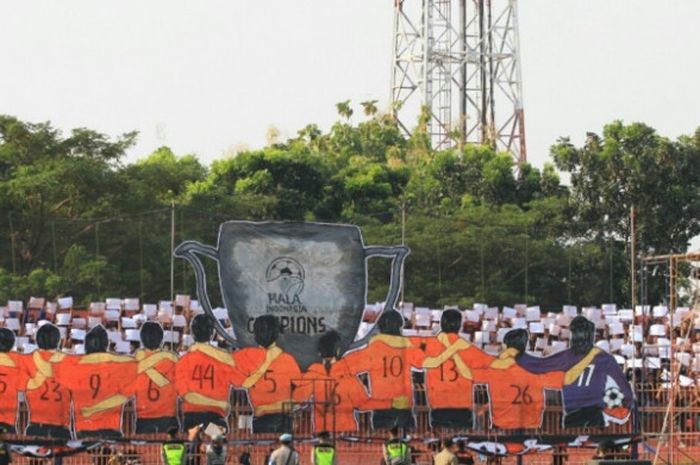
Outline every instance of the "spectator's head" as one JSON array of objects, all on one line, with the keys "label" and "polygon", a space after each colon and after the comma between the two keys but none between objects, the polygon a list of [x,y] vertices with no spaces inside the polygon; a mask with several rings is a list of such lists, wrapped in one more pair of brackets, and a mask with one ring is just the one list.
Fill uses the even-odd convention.
[{"label": "spectator's head", "polygon": [[457,452],[459,449],[459,442],[454,438],[446,438],[443,442],[443,447],[453,453]]},{"label": "spectator's head", "polygon": [[199,314],[192,319],[191,326],[192,335],[195,342],[202,343],[210,342],[213,336],[214,330],[214,321],[207,314]]},{"label": "spectator's head", "polygon": [[161,346],[164,336],[164,332],[160,324],[153,321],[147,321],[143,323],[140,333],[141,342],[146,349],[153,350],[157,350]]},{"label": "spectator's head", "polygon": [[86,354],[106,352],[109,345],[109,340],[107,332],[101,324],[91,329],[85,336],[85,352]]},{"label": "spectator's head", "polygon": [[570,347],[573,352],[577,354],[584,354],[589,352],[593,348],[595,339],[595,325],[591,321],[584,317],[579,315],[572,320],[570,324],[570,332],[571,336],[570,343]]},{"label": "spectator's head", "polygon": [[0,328],[0,353],[5,353],[11,351],[14,345],[15,341],[15,336],[14,332],[9,329],[5,328]]},{"label": "spectator's head", "polygon": [[527,330],[520,328],[518,329],[514,329],[507,332],[504,337],[503,342],[507,348],[515,348],[521,354],[525,353],[529,338]]},{"label": "spectator's head", "polygon": [[331,330],[324,333],[318,340],[318,348],[319,354],[322,358],[326,359],[339,358],[339,354],[341,338],[340,334],[336,330]]},{"label": "spectator's head", "polygon": [[399,437],[399,429],[397,426],[393,426],[389,431],[390,438],[395,439]]},{"label": "spectator's head", "polygon": [[291,434],[287,433],[283,433],[279,438],[280,443],[284,445],[289,445],[293,442],[293,438]]},{"label": "spectator's head", "polygon": [[322,431],[317,434],[317,438],[318,437],[320,443],[326,443],[330,442],[330,433],[327,431]]},{"label": "spectator's head", "polygon": [[278,339],[280,331],[280,324],[279,320],[276,316],[269,314],[263,315],[256,318],[253,324],[253,330],[256,343],[262,347],[268,347],[274,343]]},{"label": "spectator's head", "polygon": [[397,311],[393,310],[386,310],[379,318],[377,324],[380,333],[390,335],[401,335],[401,331],[404,322],[402,317]]},{"label": "spectator's head", "polygon": [[38,348],[44,350],[57,350],[61,339],[59,328],[52,324],[45,324],[38,328],[35,336]]},{"label": "spectator's head", "polygon": [[462,326],[462,314],[458,310],[452,309],[447,310],[443,311],[440,323],[442,332],[449,333],[458,333]]},{"label": "spectator's head", "polygon": [[217,434],[213,439],[213,444],[216,446],[221,446],[223,445],[225,441],[225,437],[221,434]]},{"label": "spectator's head", "polygon": [[170,427],[167,431],[168,438],[171,440],[173,440],[177,437],[178,431],[177,427]]}]

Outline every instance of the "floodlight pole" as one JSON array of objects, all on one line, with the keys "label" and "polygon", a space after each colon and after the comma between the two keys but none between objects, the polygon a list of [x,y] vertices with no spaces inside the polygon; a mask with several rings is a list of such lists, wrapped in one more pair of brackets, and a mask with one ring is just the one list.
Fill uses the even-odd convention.
[{"label": "floodlight pole", "polygon": [[409,134],[414,129],[420,108],[428,108],[427,131],[434,149],[439,150],[451,148],[463,142],[489,145],[497,150],[510,153],[515,163],[521,165],[527,161],[526,153],[517,0],[393,0],[394,5],[391,86],[392,115],[404,133]]}]

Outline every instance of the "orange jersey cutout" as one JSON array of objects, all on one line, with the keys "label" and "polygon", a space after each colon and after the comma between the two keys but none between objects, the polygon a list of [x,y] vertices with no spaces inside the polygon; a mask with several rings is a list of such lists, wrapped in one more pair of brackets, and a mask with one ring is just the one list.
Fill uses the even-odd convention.
[{"label": "orange jersey cutout", "polygon": [[308,393],[304,388],[302,381],[302,375],[296,359],[274,344],[267,348],[257,347],[244,348],[232,354],[238,368],[245,378],[241,386],[247,389],[249,399],[254,409],[256,416],[272,413],[283,413],[285,403],[292,401],[301,401],[308,397]]},{"label": "orange jersey cutout", "polygon": [[230,353],[206,343],[195,343],[189,349],[178,361],[175,368],[175,382],[177,393],[183,400],[182,408],[184,413],[191,413],[214,412],[223,417],[227,416],[229,411],[229,398],[231,385],[240,386],[243,379]]},{"label": "orange jersey cutout", "polygon": [[413,344],[407,337],[381,334],[372,338],[366,347],[346,355],[344,359],[352,372],[357,373],[369,373],[370,398],[366,405],[368,409],[410,409],[413,405],[412,370],[422,368],[424,352]]},{"label": "orange jersey cutout", "polygon": [[496,358],[487,354],[475,346],[453,333],[441,333],[436,337],[424,340],[426,355],[424,365],[426,372],[426,392],[429,408],[434,409],[471,409],[473,405],[473,369],[488,367]]},{"label": "orange jersey cutout", "polygon": [[0,423],[6,424],[15,427],[17,419],[18,405],[18,392],[24,389],[26,378],[23,368],[26,356],[21,354],[13,353],[0,353]]},{"label": "orange jersey cutout", "polygon": [[68,357],[67,355],[53,350],[36,350],[25,363],[28,378],[25,389],[25,395],[30,417],[30,423],[35,424],[53,425],[67,428],[70,423],[70,392],[68,388],[56,374],[62,371],[60,367]]},{"label": "orange jersey cutout", "polygon": [[367,403],[369,398],[365,389],[344,358],[332,362],[328,368],[322,363],[312,364],[304,375],[304,383],[309,389],[314,402],[314,424],[316,431],[326,430],[347,431],[354,431],[358,428],[354,415],[354,407],[361,411]]},{"label": "orange jersey cutout", "polygon": [[135,354],[137,365],[136,379],[128,386],[129,393],[135,397],[136,414],[138,419],[150,419],[176,416],[176,406],[177,394],[175,382],[175,370],[177,359],[177,355],[171,352],[159,350],[154,351],[148,350],[138,350]]},{"label": "orange jersey cutout", "polygon": [[540,428],[545,404],[544,389],[561,389],[563,385],[565,372],[561,371],[555,371],[544,374],[534,374],[517,365],[514,358],[517,352],[512,349],[507,349],[488,368],[474,370],[474,378],[476,382],[488,384],[492,422],[495,427],[507,429],[530,428]]},{"label": "orange jersey cutout", "polygon": [[89,431],[108,430],[121,431],[121,423],[123,406],[128,400],[126,387],[136,376],[136,365],[133,358],[109,353],[94,353],[75,357],[66,358],[60,366],[56,367],[57,376],[70,391],[73,402],[74,421],[76,433]]}]

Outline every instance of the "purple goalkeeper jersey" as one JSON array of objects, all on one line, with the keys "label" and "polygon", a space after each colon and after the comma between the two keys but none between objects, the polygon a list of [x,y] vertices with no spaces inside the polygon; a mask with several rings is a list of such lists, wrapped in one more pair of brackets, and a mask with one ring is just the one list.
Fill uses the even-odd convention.
[{"label": "purple goalkeeper jersey", "polygon": [[[592,360],[575,380],[569,384],[565,384],[563,388],[563,400],[566,415],[579,409],[594,408],[603,409],[607,408],[624,407],[630,409],[634,403],[634,398],[632,390],[623,372],[612,355],[601,350]],[[527,370],[536,373],[544,373],[552,371],[567,371],[573,367],[589,354],[577,354],[568,349],[547,357],[535,357],[528,354],[522,354],[517,359],[517,363]]]}]

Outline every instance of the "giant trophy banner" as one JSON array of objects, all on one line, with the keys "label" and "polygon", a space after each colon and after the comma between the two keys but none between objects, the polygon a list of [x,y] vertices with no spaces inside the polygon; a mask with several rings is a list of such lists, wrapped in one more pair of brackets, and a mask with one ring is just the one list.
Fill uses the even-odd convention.
[{"label": "giant trophy banner", "polygon": [[[44,323],[36,332],[36,350],[29,354],[13,352],[14,332],[0,328],[0,423],[12,431],[17,430],[20,393],[29,410],[25,434],[42,438],[98,438],[122,436],[123,406],[134,403],[136,433],[161,433],[174,426],[186,429],[212,423],[224,429],[229,427],[231,389],[245,391],[253,412],[252,431],[263,433],[289,431],[294,405],[313,409],[313,428],[353,434],[358,428],[358,412],[370,412],[373,428],[415,427],[414,374],[423,373],[430,427],[469,433],[475,427],[474,390],[477,384],[488,389],[489,427],[518,432],[541,427],[547,389],[561,392],[564,410],[562,428],[597,427],[628,423],[636,405],[630,385],[612,355],[594,346],[595,325],[581,315],[569,322],[570,348],[545,358],[526,353],[530,334],[524,329],[511,329],[503,339],[504,347],[498,356],[489,354],[463,336],[463,312],[453,309],[441,311],[439,325],[430,335],[404,335],[404,318],[395,308],[401,287],[401,271],[409,250],[402,246],[366,246],[358,226],[310,223],[228,221],[221,225],[216,247],[188,240],[175,248],[174,255],[188,261],[195,272],[197,295],[203,312],[190,320],[189,332],[194,342],[177,354],[163,349],[164,330],[157,321],[146,321],[139,327],[141,346],[132,357],[109,352],[109,336],[101,325],[85,334],[85,355],[62,353],[58,327]],[[366,303],[368,260],[377,257],[391,260],[391,273],[384,305],[375,325],[361,337],[357,337]],[[224,328],[207,295],[207,279],[203,259],[217,264],[219,286],[232,327]],[[229,343],[225,349],[211,342],[216,332]]]}]

